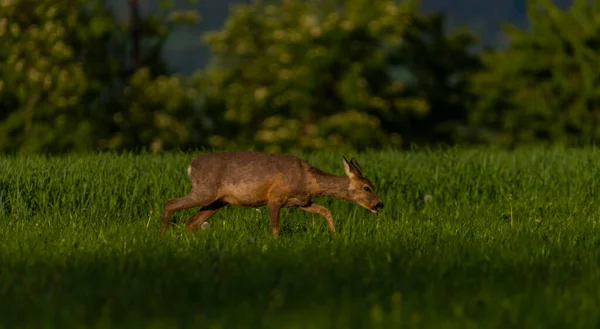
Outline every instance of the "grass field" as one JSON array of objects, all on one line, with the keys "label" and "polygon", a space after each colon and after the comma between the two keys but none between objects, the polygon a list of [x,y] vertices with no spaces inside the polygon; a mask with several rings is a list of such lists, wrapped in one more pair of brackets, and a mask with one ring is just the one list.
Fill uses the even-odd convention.
[{"label": "grass field", "polygon": [[[294,209],[282,211],[282,229],[279,239],[270,237],[267,209],[226,208],[210,219],[211,228],[187,237],[183,223],[193,210],[176,213],[165,237],[159,235],[161,213],[165,200],[186,194],[190,186],[185,170],[193,154],[145,155],[98,155],[49,158],[35,157],[0,157],[0,328],[410,328],[598,328],[600,324],[600,260],[599,193],[600,151],[590,150],[566,151],[557,149],[508,152],[481,150],[354,154],[366,175],[373,181],[387,208],[379,216],[348,202],[330,199],[316,199],[332,211],[339,235],[331,237],[323,218]],[[340,154],[304,154],[311,164],[337,174],[344,174]]]}]

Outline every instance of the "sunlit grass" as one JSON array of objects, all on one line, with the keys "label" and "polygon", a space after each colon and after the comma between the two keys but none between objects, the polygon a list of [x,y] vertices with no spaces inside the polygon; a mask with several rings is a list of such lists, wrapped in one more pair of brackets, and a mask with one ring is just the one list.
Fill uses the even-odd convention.
[{"label": "sunlit grass", "polygon": [[[600,230],[598,226],[598,179],[600,151],[529,150],[514,153],[482,150],[457,150],[444,152],[375,152],[354,155],[375,186],[386,206],[380,217],[346,201],[323,198],[316,201],[332,210],[338,235],[332,238],[323,218],[294,209],[282,210],[281,236],[275,240],[270,235],[267,209],[226,208],[210,219],[210,227],[188,237],[182,224],[194,210],[178,212],[164,238],[159,236],[161,210],[166,199],[186,195],[190,186],[185,170],[193,154],[0,158],[0,327],[182,328],[392,328],[400,324],[414,328],[592,328],[600,324]],[[337,174],[343,174],[341,156],[324,153],[304,155],[313,165]]]}]

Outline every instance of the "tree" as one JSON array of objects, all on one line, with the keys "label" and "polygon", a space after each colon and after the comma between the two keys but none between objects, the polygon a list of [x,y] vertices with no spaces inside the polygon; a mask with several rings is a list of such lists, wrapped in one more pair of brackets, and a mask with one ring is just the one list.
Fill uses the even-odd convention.
[{"label": "tree", "polygon": [[88,140],[77,138],[90,128],[86,122],[77,119],[83,114],[76,107],[87,87],[87,82],[81,65],[77,62],[75,49],[68,43],[69,32],[76,28],[79,13],[77,8],[82,4],[82,0],[54,1],[46,0],[34,1],[4,1],[0,8],[0,70],[0,150],[10,150],[35,151],[41,148],[54,148],[69,147],[77,149],[87,147]]},{"label": "tree", "polygon": [[[96,135],[103,136],[97,140],[97,147],[104,149],[148,149],[152,151],[200,146],[204,138],[203,132],[206,126],[202,109],[202,99],[192,79],[171,74],[162,56],[163,46],[173,30],[183,24],[195,24],[199,19],[199,14],[192,10],[173,10],[174,5],[172,1],[161,1],[158,12],[145,18],[139,17],[140,6],[143,2],[130,0],[131,19],[126,26],[120,26],[118,37],[112,36],[113,47],[103,49],[102,53],[105,59],[120,53],[120,57],[114,61],[118,70],[109,75],[113,77],[121,77],[115,81],[108,76],[100,77],[98,81],[113,81],[103,86],[102,92],[109,95],[104,103],[96,107],[108,115],[101,115],[104,120],[98,127],[101,131]],[[123,68],[124,63],[130,63],[129,67]],[[96,73],[103,74],[101,70],[95,69]],[[123,52],[129,48],[131,53]],[[189,4],[196,0],[187,0]],[[122,50],[114,53],[114,49]]]},{"label": "tree", "polygon": [[415,11],[416,3],[384,0],[374,2],[369,0],[317,1],[284,0],[257,2],[251,5],[241,5],[235,8],[226,22],[223,30],[208,33],[205,38],[213,55],[213,61],[202,76],[202,88],[207,98],[207,104],[222,131],[209,140],[215,146],[247,143],[271,150],[294,148],[351,147],[359,149],[375,146],[402,144],[402,135],[383,126],[386,120],[403,120],[411,113],[428,111],[428,103],[421,97],[407,95],[406,85],[394,77],[389,65],[391,56],[403,46],[403,36]]},{"label": "tree", "polygon": [[[403,129],[405,139],[415,144],[452,144],[463,142],[465,138],[461,132],[468,122],[468,105],[474,97],[469,88],[469,82],[472,74],[481,69],[480,57],[472,50],[478,41],[475,35],[466,28],[456,28],[447,35],[444,29],[445,16],[441,13],[435,13],[430,15],[415,15],[404,36],[404,46],[394,55],[392,66],[410,74],[411,78],[406,84],[410,95],[423,97],[429,106],[429,111],[410,115],[408,122]],[[388,120],[384,125],[388,129],[394,129],[393,125],[397,124],[397,120]]]},{"label": "tree", "polygon": [[527,31],[510,26],[503,27],[510,39],[507,50],[485,53],[482,58],[485,70],[475,76],[472,82],[472,90],[478,95],[470,117],[471,125],[483,127],[478,137],[482,140],[512,146],[522,143],[564,143],[574,145],[600,141],[600,74],[596,68],[600,59],[600,22],[597,18],[600,13],[600,1],[576,0],[568,11],[562,11],[548,0],[531,0],[526,3],[531,30]]},{"label": "tree", "polygon": [[[188,146],[199,141],[202,137],[192,132],[192,126],[198,122],[199,106],[197,94],[188,87],[190,80],[170,75],[162,57],[162,47],[171,30],[181,24],[197,22],[198,14],[192,11],[171,11],[169,1],[162,1],[161,12],[134,21],[135,26],[119,23],[101,0],[39,0],[13,0],[3,2],[0,8],[0,151],[47,152],[80,151],[101,148],[119,149],[148,148],[155,150]],[[136,63],[129,63],[132,57]]]}]

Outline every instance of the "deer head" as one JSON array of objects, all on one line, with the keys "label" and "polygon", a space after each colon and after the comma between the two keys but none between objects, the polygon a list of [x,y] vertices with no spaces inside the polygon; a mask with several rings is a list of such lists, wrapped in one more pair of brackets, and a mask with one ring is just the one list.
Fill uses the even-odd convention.
[{"label": "deer head", "polygon": [[345,157],[343,157],[344,168],[346,174],[350,180],[350,183],[348,187],[348,191],[349,199],[374,213],[378,213],[383,207],[383,202],[376,193],[373,185],[370,180],[363,176],[359,165],[356,159],[352,158],[349,163]]}]

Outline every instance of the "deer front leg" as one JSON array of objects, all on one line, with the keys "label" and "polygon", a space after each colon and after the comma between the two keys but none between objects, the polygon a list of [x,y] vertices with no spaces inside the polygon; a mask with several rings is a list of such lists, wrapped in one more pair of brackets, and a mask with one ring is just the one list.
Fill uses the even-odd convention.
[{"label": "deer front leg", "polygon": [[300,207],[299,208],[304,211],[318,214],[324,217],[327,221],[331,234],[335,235],[336,233],[332,216],[329,210],[326,208],[315,203],[311,202],[308,205]]},{"label": "deer front leg", "polygon": [[271,203],[268,205],[269,215],[270,215],[271,231],[272,235],[276,237],[279,235],[280,213],[281,205],[277,203]]}]

